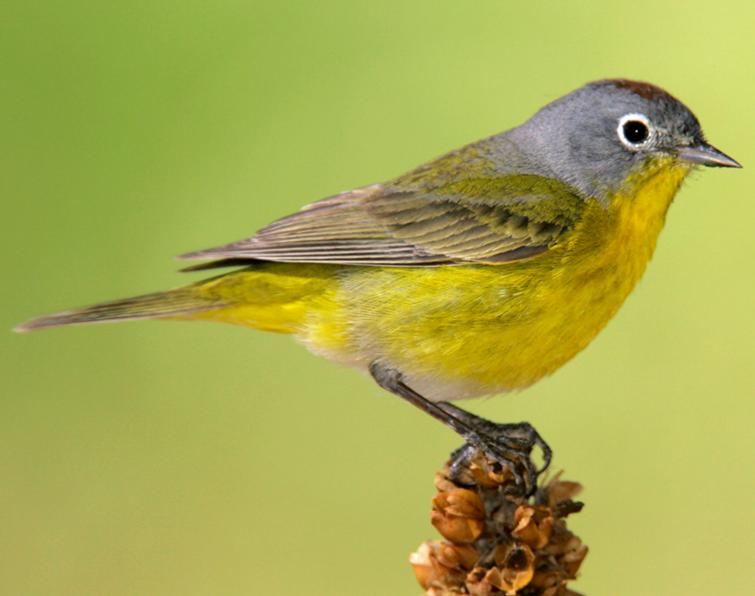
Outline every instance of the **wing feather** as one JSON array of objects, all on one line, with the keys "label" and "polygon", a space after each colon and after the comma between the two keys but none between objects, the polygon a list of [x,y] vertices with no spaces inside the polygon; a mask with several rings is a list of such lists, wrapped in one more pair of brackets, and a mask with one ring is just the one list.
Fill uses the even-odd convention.
[{"label": "wing feather", "polygon": [[375,185],[340,194],[307,206],[299,212],[271,223],[250,238],[215,248],[181,255],[182,259],[215,259],[219,264],[248,260],[258,260],[376,266],[412,266],[475,262],[496,263],[530,257],[545,251],[569,231],[576,220],[583,201],[566,186],[555,186],[552,180],[514,184],[504,179],[494,179],[493,194],[481,191],[471,196],[454,188],[406,191]]}]

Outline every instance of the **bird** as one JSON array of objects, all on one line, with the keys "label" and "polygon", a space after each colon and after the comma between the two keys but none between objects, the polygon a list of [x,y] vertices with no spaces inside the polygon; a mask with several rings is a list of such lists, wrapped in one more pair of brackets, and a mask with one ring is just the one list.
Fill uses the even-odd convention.
[{"label": "bird", "polygon": [[215,276],[183,287],[40,317],[16,327],[21,332],[66,325],[140,319],[161,319],[223,322],[292,335],[317,355],[369,373],[377,384],[450,426],[472,447],[479,448],[521,473],[523,486],[530,491],[539,473],[526,456],[535,444],[542,447],[546,468],[552,451],[530,423],[493,423],[450,403],[455,400],[522,390],[558,369],[586,347],[615,314],[643,274],[653,253],[669,207],[686,177],[696,166],[741,167],[739,163],[707,142],[697,117],[680,101],[656,85],[626,79],[606,79],[589,83],[546,105],[519,126],[449,152],[387,182],[360,187],[317,201],[264,227],[250,238],[178,257],[199,262],[184,271],[219,270]]}]

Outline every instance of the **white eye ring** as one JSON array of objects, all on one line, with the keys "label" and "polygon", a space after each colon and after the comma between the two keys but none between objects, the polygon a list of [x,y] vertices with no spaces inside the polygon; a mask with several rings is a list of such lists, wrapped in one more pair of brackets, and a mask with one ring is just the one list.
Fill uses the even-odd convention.
[{"label": "white eye ring", "polygon": [[[655,134],[655,130],[648,117],[640,113],[630,113],[620,117],[616,131],[619,138],[623,145],[629,149],[635,151],[641,149],[649,144],[654,138]],[[648,133],[644,140],[637,142],[633,142],[626,138],[625,130],[624,129],[626,124],[632,121],[638,121],[646,126]]]}]

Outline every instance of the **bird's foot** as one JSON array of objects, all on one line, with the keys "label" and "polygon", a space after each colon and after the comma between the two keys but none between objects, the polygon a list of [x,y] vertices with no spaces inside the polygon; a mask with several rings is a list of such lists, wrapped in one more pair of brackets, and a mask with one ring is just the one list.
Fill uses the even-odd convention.
[{"label": "bird's foot", "polygon": [[[469,463],[481,452],[487,457],[509,471],[524,494],[528,496],[535,492],[538,476],[548,468],[552,455],[551,449],[531,424],[526,422],[502,424],[492,422],[445,402],[438,404],[447,414],[460,422],[469,431],[461,433],[466,442],[464,446],[454,452],[451,457],[450,474],[452,478],[459,476],[462,470],[468,469]],[[532,451],[537,446],[541,451],[544,462],[541,468],[536,468],[532,460]]]}]

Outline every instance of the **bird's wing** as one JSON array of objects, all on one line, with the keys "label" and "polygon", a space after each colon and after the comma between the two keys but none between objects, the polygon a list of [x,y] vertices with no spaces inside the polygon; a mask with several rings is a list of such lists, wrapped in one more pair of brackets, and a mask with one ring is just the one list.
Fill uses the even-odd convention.
[{"label": "bird's wing", "polygon": [[299,212],[270,224],[250,238],[222,246],[182,255],[181,259],[211,259],[216,262],[194,268],[241,264],[246,260],[380,266],[416,266],[458,263],[496,263],[526,258],[547,250],[575,224],[584,203],[567,185],[539,176],[512,176],[464,180],[429,190],[405,190],[375,185],[343,193],[307,206]]}]

